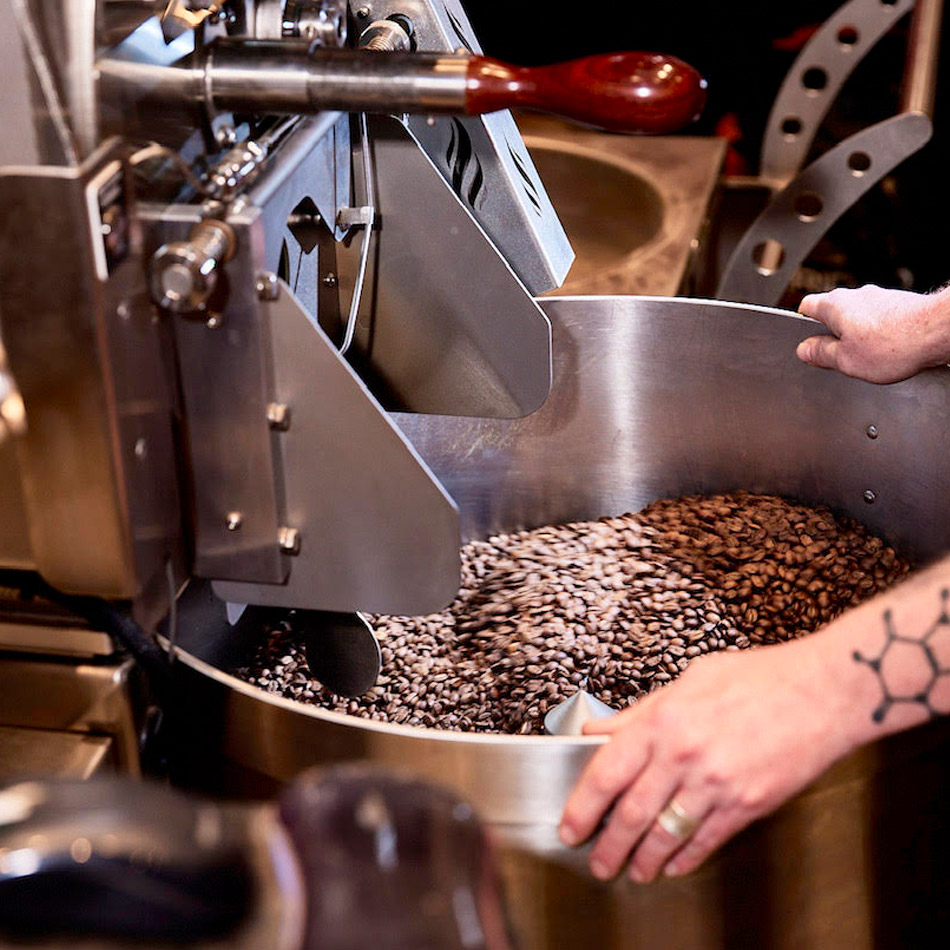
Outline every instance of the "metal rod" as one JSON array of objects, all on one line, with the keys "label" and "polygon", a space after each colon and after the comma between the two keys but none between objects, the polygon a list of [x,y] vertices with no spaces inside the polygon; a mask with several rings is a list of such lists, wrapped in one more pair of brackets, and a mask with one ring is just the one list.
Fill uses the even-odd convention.
[{"label": "metal rod", "polygon": [[207,93],[215,108],[234,111],[304,113],[325,110],[387,112],[414,111],[465,112],[467,56],[392,53],[383,56],[361,51],[320,49],[314,53],[310,44],[285,41],[217,43],[211,48],[205,68]]},{"label": "metal rod", "polygon": [[901,111],[922,113],[932,119],[934,111],[943,9],[943,0],[917,0],[912,16],[908,44],[908,53],[902,92]]}]

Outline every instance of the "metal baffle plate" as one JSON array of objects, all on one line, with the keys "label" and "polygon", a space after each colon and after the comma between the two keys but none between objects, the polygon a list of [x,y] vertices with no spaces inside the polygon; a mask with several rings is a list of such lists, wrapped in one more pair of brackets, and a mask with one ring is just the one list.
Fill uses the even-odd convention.
[{"label": "metal baffle plate", "polygon": [[369,122],[375,170],[379,221],[373,293],[366,293],[350,355],[386,408],[417,412],[488,417],[519,417],[534,411],[545,401],[551,384],[550,327],[547,318],[466,207],[445,182],[421,147],[399,122],[378,116]]},{"label": "metal baffle plate", "polygon": [[286,585],[215,582],[214,588],[219,597],[231,602],[338,611],[361,610],[410,614],[430,612],[451,601],[459,585],[459,524],[455,505],[421,459],[282,280],[277,299],[263,304],[269,311],[277,400],[291,409],[291,425],[278,439],[285,479],[287,523],[299,531],[301,544]]}]

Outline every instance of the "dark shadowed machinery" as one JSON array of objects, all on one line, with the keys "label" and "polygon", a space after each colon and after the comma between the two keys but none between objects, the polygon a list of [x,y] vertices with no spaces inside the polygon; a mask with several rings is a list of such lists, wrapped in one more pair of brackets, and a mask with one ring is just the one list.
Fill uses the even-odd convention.
[{"label": "dark shadowed machinery", "polygon": [[[201,0],[0,0],[4,88],[0,119],[0,779],[28,779],[0,794],[0,914],[14,937],[71,947],[52,922],[100,937],[255,947],[814,947],[916,946],[915,929],[938,921],[949,876],[945,730],[937,723],[854,756],[690,877],[642,888],[596,883],[555,835],[568,790],[599,740],[579,737],[474,735],[369,722],[273,696],[237,677],[271,622],[292,616],[316,676],[343,693],[373,684],[380,662],[362,613],[421,614],[441,609],[458,590],[460,543],[493,532],[634,510],[661,496],[742,488],[827,504],[866,523],[921,561],[946,548],[950,379],[943,369],[885,388],[805,368],[793,348],[815,325],[783,310],[673,296],[563,296],[574,253],[531,154],[569,184],[594,154],[620,175],[628,140],[524,121],[525,139],[509,109],[550,113],[612,132],[659,133],[653,156],[632,161],[654,183],[625,199],[650,203],[641,271],[666,277],[666,295],[687,285],[722,156],[720,145],[672,133],[701,111],[705,84],[689,66],[664,54],[617,53],[528,70],[485,57],[457,0]],[[277,804],[210,805],[105,775],[159,771],[186,789]],[[930,122],[917,98],[906,106],[914,128]]]}]

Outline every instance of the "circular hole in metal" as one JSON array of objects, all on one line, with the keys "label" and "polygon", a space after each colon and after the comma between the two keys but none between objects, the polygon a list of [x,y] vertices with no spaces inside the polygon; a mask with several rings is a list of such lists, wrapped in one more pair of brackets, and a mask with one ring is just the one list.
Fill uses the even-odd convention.
[{"label": "circular hole in metal", "polygon": [[866,152],[858,151],[849,155],[847,163],[850,170],[855,177],[859,177],[866,173],[871,167],[872,163],[871,157]]},{"label": "circular hole in metal", "polygon": [[825,89],[828,82],[828,74],[826,70],[820,67],[811,67],[802,74],[802,84],[804,88],[810,92],[816,93]]},{"label": "circular hole in metal", "polygon": [[796,197],[794,204],[794,209],[799,219],[805,222],[809,222],[815,220],[821,213],[823,209],[823,200],[820,195],[813,192],[805,192]]},{"label": "circular hole in metal", "polygon": [[851,49],[857,44],[860,38],[858,30],[852,26],[845,26],[838,30],[837,37],[838,42],[844,49]]},{"label": "circular hole in metal", "polygon": [[785,258],[785,249],[781,243],[773,239],[768,239],[753,247],[752,258],[758,272],[763,276],[768,277],[773,275],[781,268]]},{"label": "circular hole in metal", "polygon": [[795,116],[788,116],[782,122],[780,126],[781,131],[784,136],[790,139],[797,137],[802,132],[803,124],[801,120]]}]

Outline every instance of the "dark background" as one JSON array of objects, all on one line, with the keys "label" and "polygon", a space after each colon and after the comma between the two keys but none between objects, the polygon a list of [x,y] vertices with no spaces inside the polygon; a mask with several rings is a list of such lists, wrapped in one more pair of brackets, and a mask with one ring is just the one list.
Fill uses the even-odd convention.
[{"label": "dark background", "polygon": [[[636,49],[670,53],[694,65],[708,80],[708,103],[702,118],[684,132],[702,135],[727,134],[733,140],[728,161],[730,171],[756,173],[764,125],[782,80],[810,33],[843,4],[800,0],[780,4],[764,2],[697,2],[693,0],[651,5],[611,0],[569,7],[488,0],[467,0],[464,6],[486,54],[514,63],[536,65],[603,52]],[[943,239],[943,227],[950,204],[950,188],[947,183],[950,58],[945,38],[932,141],[873,189],[833,227],[808,264],[851,275],[838,282],[857,284],[868,282],[927,291],[950,280],[950,247]],[[837,99],[817,138],[813,158],[850,134],[897,112],[910,16],[906,17],[862,60]]]}]

